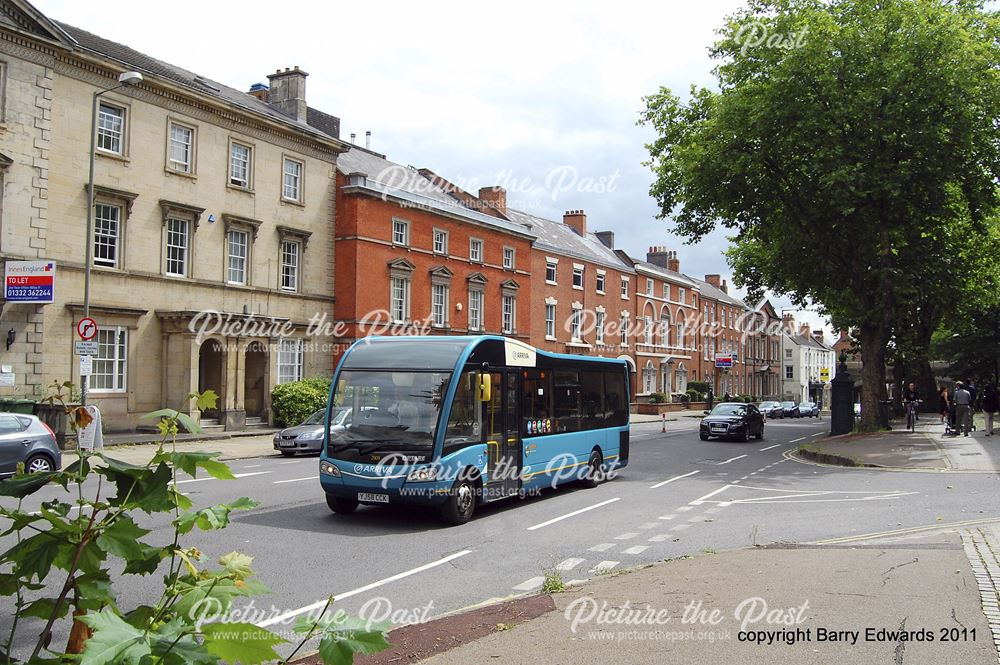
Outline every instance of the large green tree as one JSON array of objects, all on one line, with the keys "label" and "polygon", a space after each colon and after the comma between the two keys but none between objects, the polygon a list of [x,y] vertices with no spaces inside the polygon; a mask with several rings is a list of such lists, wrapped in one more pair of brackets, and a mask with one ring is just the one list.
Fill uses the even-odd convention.
[{"label": "large green tree", "polygon": [[1000,167],[1000,20],[975,0],[750,0],[747,7],[729,18],[712,50],[718,89],[693,89],[685,103],[666,88],[647,98],[641,121],[653,127],[659,137],[648,146],[656,179],[651,189],[664,218],[673,218],[678,233],[695,243],[721,224],[734,233],[729,258],[737,284],[747,286],[753,297],[766,289],[820,305],[838,326],[856,329],[863,358],[863,428],[872,430],[885,383],[885,354],[899,316],[910,308],[913,291],[933,288],[935,304],[959,297],[965,273],[974,268],[963,263],[963,248],[985,232],[985,219],[997,208]]}]

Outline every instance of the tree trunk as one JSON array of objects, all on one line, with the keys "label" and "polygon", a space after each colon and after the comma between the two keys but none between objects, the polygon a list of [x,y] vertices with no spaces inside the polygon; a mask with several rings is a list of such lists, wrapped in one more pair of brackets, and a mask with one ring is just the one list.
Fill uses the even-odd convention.
[{"label": "tree trunk", "polygon": [[878,326],[869,324],[861,326],[859,330],[859,338],[862,362],[862,405],[860,431],[877,431],[881,429],[879,419],[880,407],[879,403],[885,392],[885,367],[886,345],[888,338],[888,331]]}]

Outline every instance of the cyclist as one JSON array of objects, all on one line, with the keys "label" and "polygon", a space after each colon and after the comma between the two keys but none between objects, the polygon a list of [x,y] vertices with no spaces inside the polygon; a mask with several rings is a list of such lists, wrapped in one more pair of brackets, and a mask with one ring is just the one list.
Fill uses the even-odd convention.
[{"label": "cyclist", "polygon": [[916,420],[918,419],[918,406],[921,400],[919,395],[915,388],[914,382],[909,382],[903,393],[903,402],[906,409],[907,423],[907,428],[912,430]]}]

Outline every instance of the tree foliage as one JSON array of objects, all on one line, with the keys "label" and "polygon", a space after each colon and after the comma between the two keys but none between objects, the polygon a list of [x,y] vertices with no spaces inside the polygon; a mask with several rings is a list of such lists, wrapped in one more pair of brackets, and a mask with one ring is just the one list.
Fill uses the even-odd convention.
[{"label": "tree foliage", "polygon": [[[659,136],[648,147],[656,180],[650,189],[664,217],[673,218],[679,233],[693,243],[720,225],[732,231],[734,244],[727,255],[737,284],[747,287],[752,300],[766,289],[789,295],[797,304],[818,303],[838,327],[856,328],[864,360],[864,425],[872,428],[883,383],[885,352],[899,318],[912,315],[916,296],[944,310],[964,286],[964,276],[975,270],[966,249],[987,233],[987,220],[998,207],[997,179],[1000,175],[1000,26],[997,16],[973,0],[753,0],[728,19],[712,49],[718,90],[692,89],[686,104],[666,88],[647,98],[642,118]],[[780,48],[748,37],[763,30],[770,35],[797,36]]]}]

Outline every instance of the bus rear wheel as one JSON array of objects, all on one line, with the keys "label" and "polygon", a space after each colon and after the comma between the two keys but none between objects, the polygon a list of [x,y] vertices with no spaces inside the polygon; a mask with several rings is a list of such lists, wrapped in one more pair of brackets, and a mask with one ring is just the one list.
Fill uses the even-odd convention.
[{"label": "bus rear wheel", "polygon": [[459,479],[452,488],[441,508],[441,516],[443,520],[453,525],[459,525],[467,523],[471,518],[475,510],[476,498],[474,485],[469,480]]},{"label": "bus rear wheel", "polygon": [[358,501],[354,500],[335,496],[330,494],[326,494],[326,499],[329,509],[333,512],[339,514],[349,514],[354,512],[358,507]]},{"label": "bus rear wheel", "polygon": [[605,478],[605,473],[603,469],[603,459],[600,451],[593,450],[587,465],[587,469],[586,476],[582,479],[581,483],[584,487],[591,488],[597,487]]}]

